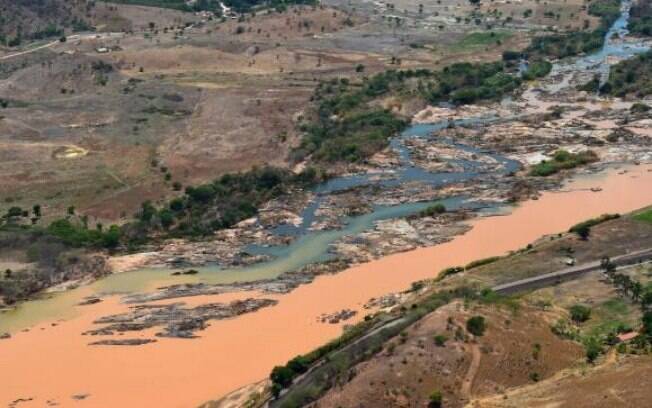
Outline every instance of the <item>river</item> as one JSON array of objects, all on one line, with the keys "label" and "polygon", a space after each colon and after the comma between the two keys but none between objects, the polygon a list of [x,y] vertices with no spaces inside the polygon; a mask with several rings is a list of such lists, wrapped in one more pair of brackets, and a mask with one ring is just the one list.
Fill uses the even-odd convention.
[{"label": "river", "polygon": [[[265,296],[278,299],[278,305],[233,319],[214,322],[194,340],[164,339],[156,343],[138,347],[88,347],[90,339],[80,333],[92,328],[94,319],[127,310],[117,296],[109,296],[101,304],[76,306],[82,298],[91,294],[113,292],[119,293],[147,291],[179,280],[170,276],[170,271],[153,269],[114,275],[100,281],[41,300],[28,302],[0,318],[0,330],[13,332],[12,339],[0,340],[0,368],[3,372],[0,403],[7,404],[21,398],[26,400],[20,406],[43,406],[49,402],[67,406],[73,403],[90,407],[130,406],[190,407],[266,377],[272,367],[322,344],[342,333],[342,324],[324,324],[317,321],[319,315],[348,308],[360,312],[348,323],[360,320],[365,312],[361,306],[371,298],[405,289],[414,281],[433,277],[443,268],[521,248],[543,235],[564,231],[572,224],[608,212],[627,212],[652,203],[652,165],[630,166],[627,172],[612,169],[597,175],[582,177],[566,185],[562,192],[545,192],[539,200],[526,202],[501,217],[482,217],[471,222],[473,229],[445,244],[390,256],[345,270],[338,274],[318,277],[312,284],[302,286],[285,295]],[[273,277],[310,263],[327,259],[329,244],[347,234],[355,234],[371,227],[376,220],[400,217],[419,211],[431,203],[417,203],[375,208],[372,213],[350,218],[341,230],[313,232],[308,229],[320,199],[336,190],[372,182],[365,174],[336,179],[317,188],[315,201],[302,214],[305,223],[295,228],[282,227],[276,233],[297,235],[297,239],[288,247],[250,248],[275,255],[272,261],[248,267],[225,270],[213,267],[202,268],[198,276],[182,277],[188,282],[222,283]],[[449,123],[413,126],[391,143],[399,153],[401,164],[391,179],[378,182],[381,186],[417,180],[440,186],[482,176],[474,162],[459,163],[463,170],[456,173],[432,174],[411,166],[409,153],[404,144],[408,138],[426,136]],[[622,55],[624,48],[613,36],[624,29],[629,8],[626,3],[622,18],[614,24],[603,51],[570,64],[556,65],[555,70],[579,70],[594,56],[599,66],[610,55]],[[256,293],[237,293],[181,299],[190,305],[243,298]],[[519,164],[507,158],[478,151],[478,155],[491,155],[502,167],[501,172],[513,172]],[[447,199],[446,205],[452,209],[479,205],[462,197]],[[487,117],[465,119],[467,125],[495,119]],[[145,331],[136,337],[152,337],[152,331]],[[590,192],[590,187],[600,187],[602,192]]]},{"label": "river", "polygon": [[[63,321],[38,323],[27,332],[18,332],[10,339],[1,341],[0,349],[3,375],[0,402],[5,403],[21,398],[34,398],[31,406],[42,406],[47,399],[65,405],[71,402],[71,396],[88,394],[83,406],[158,407],[189,407],[265,377],[271,368],[300,353],[307,352],[340,334],[342,326],[317,322],[319,314],[351,308],[360,312],[353,321],[360,320],[365,313],[362,306],[368,299],[408,287],[412,281],[433,277],[443,268],[523,247],[543,235],[563,231],[576,222],[608,212],[626,212],[652,203],[652,166],[634,166],[626,173],[614,170],[577,180],[566,185],[563,192],[546,192],[539,200],[525,202],[508,215],[482,218],[473,221],[473,230],[445,244],[390,256],[351,268],[338,274],[319,277],[311,284],[302,286],[287,295],[274,296],[280,301],[278,305],[230,320],[215,322],[194,340],[169,339],[141,347],[88,347],[89,338],[81,335],[97,317],[124,311],[126,307],[115,296],[99,304],[80,307],[75,317]],[[186,299],[191,304],[244,297],[251,294],[240,293],[218,296]],[[602,192],[590,192],[589,187],[601,187]]]}]

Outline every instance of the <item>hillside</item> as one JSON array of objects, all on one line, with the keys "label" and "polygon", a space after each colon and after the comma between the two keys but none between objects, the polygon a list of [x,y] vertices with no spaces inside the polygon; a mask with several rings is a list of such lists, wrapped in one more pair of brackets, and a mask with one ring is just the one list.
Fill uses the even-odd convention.
[{"label": "hillside", "polygon": [[[513,281],[563,268],[564,259],[574,259],[579,264],[605,256],[634,251],[651,243],[650,210],[591,226],[591,237],[585,240],[573,232],[546,239],[506,257],[477,262],[458,273],[433,281],[413,285],[412,293],[402,306],[369,318],[343,337],[361,339],[357,341],[343,340],[344,346],[329,352],[274,402],[273,407],[310,406],[314,408],[371,406],[378,407],[474,407],[573,406],[590,407],[639,406],[650,397],[648,369],[650,363],[647,318],[650,314],[647,298],[652,296],[649,264],[610,269],[604,274],[596,271],[568,280],[558,280],[542,287],[533,286],[514,295],[500,295],[487,288],[499,282]],[[301,363],[315,352],[290,361],[285,367],[302,372]],[[643,333],[630,342],[620,342],[617,337],[620,333]],[[281,369],[276,368],[270,378],[278,385]],[[402,317],[394,321],[383,314]]]},{"label": "hillside", "polygon": [[27,41],[60,36],[65,32],[78,31],[86,31],[90,29],[89,18],[95,3],[84,0],[75,0],[71,1],[63,0],[0,0],[0,42],[10,46],[15,46]]}]

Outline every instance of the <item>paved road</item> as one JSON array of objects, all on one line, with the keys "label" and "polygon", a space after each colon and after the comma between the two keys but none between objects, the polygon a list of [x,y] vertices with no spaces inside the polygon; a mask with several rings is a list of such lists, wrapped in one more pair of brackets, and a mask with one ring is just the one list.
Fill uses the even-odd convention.
[{"label": "paved road", "polygon": [[[503,294],[511,294],[526,290],[534,289],[573,279],[590,272],[601,270],[601,261],[595,261],[560,270],[555,272],[507,283],[493,287],[493,291]],[[611,258],[611,262],[618,267],[621,267],[652,260],[652,248],[646,249]]]},{"label": "paved road", "polygon": [[[516,281],[500,285],[493,287],[493,290],[502,294],[509,294],[540,287],[551,285],[562,281],[574,279],[587,273],[601,270],[601,260],[571,267],[555,272]],[[652,248],[650,248],[611,258],[611,262],[618,267],[622,267],[652,260]],[[325,363],[325,358],[312,365],[308,371],[297,377],[293,380],[292,386],[286,389],[282,390],[280,400],[268,400],[268,406],[273,407],[278,406],[288,391],[304,382],[308,380],[310,375]],[[408,317],[397,317],[376,328],[339,350],[338,353],[345,351],[385,329],[401,324],[405,324]],[[469,389],[473,380],[468,381],[472,376],[467,376],[468,384],[464,384]]]}]

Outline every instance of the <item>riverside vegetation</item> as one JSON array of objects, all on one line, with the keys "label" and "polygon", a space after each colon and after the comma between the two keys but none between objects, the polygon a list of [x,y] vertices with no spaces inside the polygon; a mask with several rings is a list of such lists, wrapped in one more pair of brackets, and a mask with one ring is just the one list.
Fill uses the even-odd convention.
[{"label": "riverside vegetation", "polygon": [[620,15],[620,0],[597,0],[590,3],[588,13],[601,19],[599,25],[596,29],[589,31],[575,31],[569,33],[535,37],[527,50],[529,54],[555,58],[558,59],[590,52],[601,48],[604,43],[607,31]]}]

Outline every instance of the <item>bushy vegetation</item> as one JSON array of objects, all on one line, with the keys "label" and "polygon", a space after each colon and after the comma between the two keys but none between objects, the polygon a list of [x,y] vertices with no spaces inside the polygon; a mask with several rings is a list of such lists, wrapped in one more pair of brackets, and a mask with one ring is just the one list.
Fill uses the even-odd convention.
[{"label": "bushy vegetation", "polygon": [[535,60],[529,64],[528,68],[522,75],[522,79],[527,80],[532,80],[544,77],[549,74],[552,68],[552,64],[545,60]]},{"label": "bushy vegetation", "polygon": [[584,165],[597,161],[598,157],[594,152],[589,150],[578,153],[573,153],[563,150],[558,150],[553,156],[552,160],[542,160],[539,164],[532,166],[529,173],[531,176],[544,177],[555,174],[562,170],[575,168]]},{"label": "bushy vegetation", "polygon": [[497,256],[490,257],[484,258],[469,262],[466,266],[459,266],[449,267],[442,270],[438,275],[436,280],[442,280],[446,277],[478,267],[490,264],[497,261],[503,257]]},{"label": "bushy vegetation", "polygon": [[210,183],[187,187],[184,195],[176,198],[158,208],[150,202],[144,202],[137,215],[137,220],[124,228],[128,240],[136,244],[145,240],[153,234],[160,234],[164,236],[199,236],[209,234],[216,230],[231,227],[241,221],[257,214],[260,205],[294,188],[307,187],[320,180],[323,176],[311,166],[298,175],[287,170],[271,167],[261,167],[244,173],[226,174]]},{"label": "bushy vegetation", "polygon": [[521,83],[517,76],[507,73],[503,62],[473,64],[469,63],[456,63],[444,68],[436,74],[436,80],[428,82],[422,89],[422,94],[430,103],[451,102],[457,104],[468,104],[483,100],[497,99],[515,90]]},{"label": "bushy vegetation", "polygon": [[121,237],[121,231],[115,224],[106,230],[100,229],[90,229],[84,224],[75,223],[68,219],[60,219],[52,222],[47,228],[47,233],[58,238],[67,245],[75,247],[91,247],[113,249],[119,245]]},{"label": "bushy vegetation", "polygon": [[520,78],[507,72],[504,62],[475,64],[457,63],[436,72],[428,70],[389,70],[355,82],[344,79],[320,83],[312,100],[316,103],[313,116],[299,128],[305,134],[301,144],[294,152],[295,160],[301,160],[312,154],[314,161],[329,162],[361,162],[388,145],[390,138],[405,128],[409,123],[390,110],[379,107],[377,100],[390,95],[413,98],[422,98],[431,103],[449,102],[457,104],[466,104],[482,100],[497,99],[514,90],[520,85]]},{"label": "bushy vegetation", "polygon": [[533,40],[527,50],[527,54],[561,58],[572,56],[597,50],[603,46],[605,37],[608,30],[618,17],[620,13],[620,0],[596,0],[590,3],[588,13],[594,16],[600,17],[600,22],[599,27],[591,31],[575,31],[567,33],[536,37]]},{"label": "bushy vegetation", "polygon": [[419,212],[419,216],[422,217],[430,217],[442,214],[446,212],[446,206],[440,203],[436,203]]},{"label": "bushy vegetation", "polygon": [[577,323],[581,323],[585,322],[590,319],[591,313],[591,309],[585,305],[577,304],[571,307],[569,311],[572,320]]},{"label": "bushy vegetation", "polygon": [[447,336],[442,334],[439,334],[434,336],[434,340],[435,344],[439,347],[444,347],[448,338]]},{"label": "bushy vegetation", "polygon": [[309,122],[302,125],[301,130],[304,134],[301,145],[294,151],[295,159],[300,160],[311,154],[314,161],[331,162],[341,161],[360,162],[388,145],[390,138],[407,126],[407,121],[399,118],[389,111],[370,104],[374,99],[385,95],[394,90],[408,78],[430,76],[430,71],[400,71],[390,70],[365,79],[360,83],[353,84],[347,79],[329,81],[320,83],[315,92],[313,99],[316,105],[313,117]]},{"label": "bushy vegetation", "polygon": [[630,112],[633,114],[640,114],[649,112],[652,108],[648,105],[644,103],[640,102],[635,102],[630,108]]},{"label": "bushy vegetation", "polygon": [[634,219],[645,222],[652,223],[652,208],[650,208],[638,213],[634,215]]},{"label": "bushy vegetation", "polygon": [[439,273],[436,279],[438,281],[442,280],[447,277],[456,274],[463,272],[465,268],[461,266],[453,266],[455,267],[450,267],[446,268],[439,272]]},{"label": "bushy vegetation", "polygon": [[600,86],[601,78],[599,74],[595,74],[592,79],[587,82],[588,83],[582,84],[577,86],[577,90],[582,91],[584,91],[590,93],[596,93],[600,90]]},{"label": "bushy vegetation", "polygon": [[469,263],[465,266],[465,270],[467,270],[486,265],[493,263],[501,259],[503,257],[499,256],[492,256],[494,257],[481,258],[483,259],[476,260]]},{"label": "bushy vegetation", "polygon": [[14,231],[24,230],[37,236],[56,238],[58,242],[70,247],[85,247],[113,249],[119,245],[122,233],[118,226],[113,225],[106,229],[99,223],[94,229],[89,228],[86,217],[76,217],[74,207],[69,208],[67,217],[54,220],[45,227],[39,223],[42,217],[41,206],[37,204],[33,206],[31,211],[16,206],[10,207],[0,219],[0,231]]},{"label": "bushy vegetation", "polygon": [[484,316],[473,316],[467,320],[466,325],[467,331],[476,336],[482,336],[486,329],[486,322]]},{"label": "bushy vegetation", "polygon": [[429,399],[428,407],[431,408],[439,408],[443,407],[443,396],[441,392],[442,391],[436,390],[430,394]]},{"label": "bushy vegetation", "polygon": [[570,233],[575,233],[583,239],[587,239],[589,237],[591,228],[607,221],[619,218],[621,216],[618,214],[604,214],[599,217],[593,218],[579,223],[572,226],[569,230]]},{"label": "bushy vegetation", "polygon": [[652,50],[645,53],[621,62],[611,67],[608,80],[600,90],[603,93],[615,96],[622,97],[629,95],[637,97],[643,97],[652,94]]},{"label": "bushy vegetation", "polygon": [[605,30],[611,27],[611,25],[620,17],[620,0],[595,0],[589,3],[588,14],[595,16],[600,17],[601,21],[600,28]]},{"label": "bushy vegetation", "polygon": [[652,1],[648,0],[638,0],[632,6],[630,12],[630,18],[628,26],[630,33],[645,36],[652,36]]},{"label": "bushy vegetation", "polygon": [[[0,279],[0,296],[7,305],[26,299],[47,287],[65,280],[70,268],[81,271],[85,270],[83,264],[86,258],[84,251],[76,249],[58,236],[51,233],[47,228],[31,227],[9,223],[0,226],[0,253],[6,251],[11,254],[22,253],[26,260],[30,265],[25,269],[18,271],[4,270]],[[97,272],[90,267],[86,272],[91,273]]]},{"label": "bushy vegetation", "polygon": [[603,346],[601,340],[594,336],[587,337],[583,338],[582,342],[585,349],[586,358],[589,363],[593,363],[597,358],[603,351]]}]

